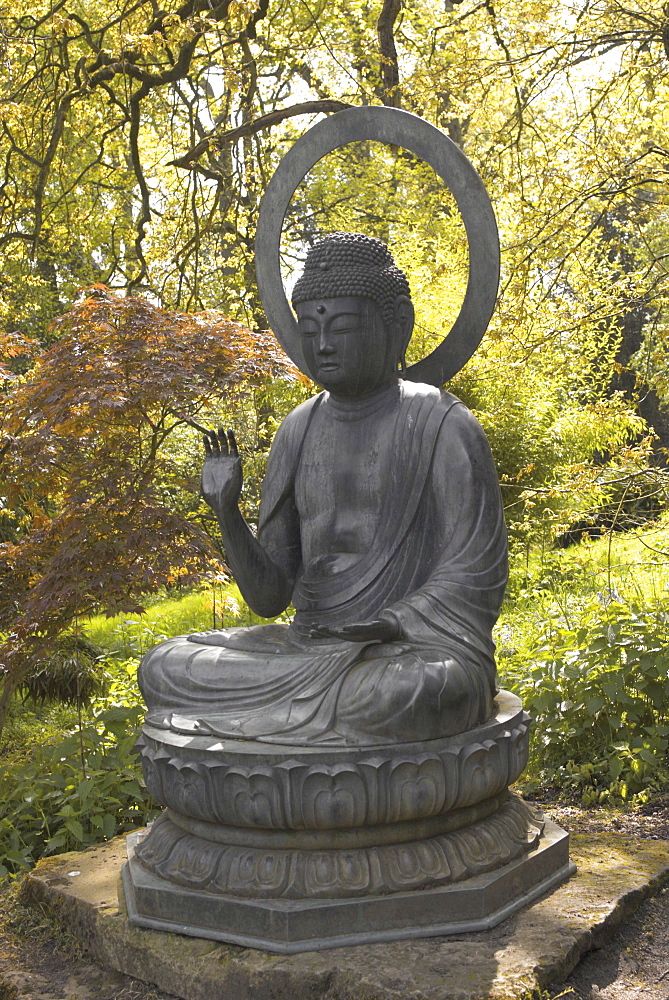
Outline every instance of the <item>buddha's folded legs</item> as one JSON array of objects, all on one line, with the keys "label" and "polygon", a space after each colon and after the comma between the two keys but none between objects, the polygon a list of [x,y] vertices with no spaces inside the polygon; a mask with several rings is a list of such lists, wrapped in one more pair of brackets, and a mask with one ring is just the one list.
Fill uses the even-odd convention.
[{"label": "buddha's folded legs", "polygon": [[492,712],[493,689],[487,673],[481,665],[445,650],[416,648],[403,644],[369,645],[337,642],[305,648],[287,647],[285,652],[250,650],[193,642],[182,637],[161,643],[147,654],[140,669],[140,686],[148,708],[147,721],[156,726],[177,731],[300,745],[307,743],[366,745],[421,741],[461,733],[487,720]]},{"label": "buddha's folded legs", "polygon": [[454,735],[471,729],[486,721],[492,715],[493,693],[487,677],[480,666],[446,655],[437,649],[410,649],[384,656],[382,646],[368,649],[366,658],[350,669],[342,682],[337,704],[337,730],[349,742],[412,742]]}]

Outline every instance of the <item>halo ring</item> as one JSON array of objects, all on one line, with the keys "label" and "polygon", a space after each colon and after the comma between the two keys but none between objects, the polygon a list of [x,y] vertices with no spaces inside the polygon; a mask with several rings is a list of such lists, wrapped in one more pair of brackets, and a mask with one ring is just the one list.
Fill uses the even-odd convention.
[{"label": "halo ring", "polygon": [[261,301],[270,326],[282,347],[300,370],[306,371],[296,319],[286,296],[280,271],[280,242],[284,218],[295,191],[310,169],[325,155],[354,141],[374,140],[399,146],[415,154],[431,166],[454,196],[466,230],[469,249],[469,272],[466,292],[458,317],[444,340],[426,357],[408,368],[404,377],[413,381],[441,385],[456,374],[475,352],[485,332],[496,302],[499,279],[499,240],[495,216],[485,187],[474,167],[459,147],[439,129],[412,113],[385,106],[352,107],[336,113],[317,123],[298,139],[281,161],[268,186],[261,205],[255,243],[256,272]]}]

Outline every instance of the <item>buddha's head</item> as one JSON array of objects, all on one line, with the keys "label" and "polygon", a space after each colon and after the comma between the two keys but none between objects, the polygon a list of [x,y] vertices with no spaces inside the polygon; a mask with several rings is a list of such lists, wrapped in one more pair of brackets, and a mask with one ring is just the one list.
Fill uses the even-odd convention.
[{"label": "buddha's head", "polygon": [[304,271],[293,290],[292,301],[297,314],[304,355],[309,372],[316,382],[337,396],[360,398],[394,383],[404,365],[404,355],[413,330],[414,315],[408,282],[404,274],[395,264],[387,247],[379,240],[355,233],[333,233],[316,242],[307,255]]}]

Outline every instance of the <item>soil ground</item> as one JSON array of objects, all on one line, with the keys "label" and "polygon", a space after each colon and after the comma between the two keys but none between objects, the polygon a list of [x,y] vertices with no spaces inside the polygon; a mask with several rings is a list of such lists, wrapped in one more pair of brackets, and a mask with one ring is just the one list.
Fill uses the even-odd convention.
[{"label": "soil ground", "polygon": [[[0,919],[0,1000],[173,1000],[170,996],[137,980],[96,967],[78,953],[75,942],[67,939],[46,916],[12,904],[5,907],[6,915]],[[561,997],[565,1000],[669,1000],[669,889],[669,885],[645,902],[604,947],[587,955],[564,983],[555,983],[542,1000]],[[669,840],[669,800],[669,795],[640,811],[628,813],[583,810],[573,807],[542,807],[547,814],[564,828],[575,831],[615,831],[642,839]]]},{"label": "soil ground", "polygon": [[[643,903],[635,913],[604,947],[585,956],[564,983],[555,985],[550,996],[567,1000],[669,1000],[669,884]],[[669,840],[669,796],[664,796],[635,813],[614,813],[604,810],[590,811],[574,808],[548,808],[544,805],[544,811],[562,827],[571,831],[615,831],[642,839]]]}]

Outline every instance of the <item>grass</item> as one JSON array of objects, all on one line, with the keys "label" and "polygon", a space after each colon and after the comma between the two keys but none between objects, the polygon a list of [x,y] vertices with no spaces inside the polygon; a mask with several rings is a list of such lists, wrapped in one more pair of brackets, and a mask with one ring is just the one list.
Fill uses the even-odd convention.
[{"label": "grass", "polygon": [[264,621],[252,613],[244,603],[236,585],[217,585],[173,594],[168,592],[147,603],[146,612],[140,616],[117,616],[109,619],[101,615],[89,619],[84,626],[87,637],[113,656],[125,659],[142,655],[151,647],[165,638],[210,629],[257,623]]},{"label": "grass", "polygon": [[669,603],[669,518],[665,517],[660,522],[641,531],[628,532],[618,536],[612,535],[592,543],[590,561],[596,569],[597,575],[608,583],[609,573],[622,596],[655,603]]},{"label": "grass", "polygon": [[587,539],[567,549],[535,549],[528,556],[517,556],[513,561],[509,588],[495,632],[495,639],[500,650],[521,645],[525,647],[531,646],[533,637],[548,619],[572,627],[587,606],[595,600],[605,605],[611,598],[647,607],[656,612],[662,609],[669,611],[669,512],[657,521],[651,522],[642,530],[616,532],[597,539]]},{"label": "grass", "polygon": [[554,564],[563,565],[567,578],[579,570],[585,578],[581,581],[583,589],[598,590],[615,586],[621,595],[628,599],[645,600],[669,600],[669,513],[661,518],[648,524],[642,529],[624,532],[613,532],[597,539],[587,539],[573,547],[548,553],[536,553],[534,557],[539,562],[552,559]]}]

